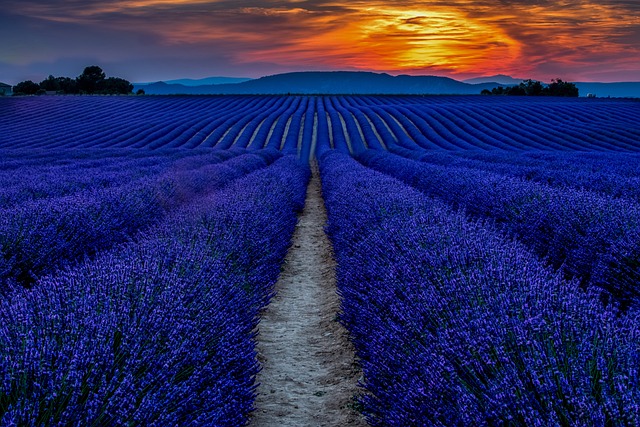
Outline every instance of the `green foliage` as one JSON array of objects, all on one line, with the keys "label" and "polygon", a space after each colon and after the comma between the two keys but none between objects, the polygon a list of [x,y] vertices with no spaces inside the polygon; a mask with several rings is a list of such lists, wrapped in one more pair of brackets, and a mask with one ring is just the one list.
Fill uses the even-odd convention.
[{"label": "green foliage", "polygon": [[530,96],[540,96],[544,94],[545,88],[541,82],[532,80],[533,79],[527,79],[518,86],[522,89],[524,89],[525,95]]},{"label": "green foliage", "polygon": [[577,87],[573,83],[565,82],[560,79],[554,79],[551,84],[547,88],[549,93],[548,94],[552,96],[563,96],[576,97],[579,95],[579,91]]},{"label": "green foliage", "polygon": [[506,86],[508,87],[499,86],[491,90],[485,89],[480,93],[483,95],[499,95],[522,96],[554,96],[575,97],[579,96],[579,91],[574,83],[565,82],[559,78],[553,80],[549,85],[545,85],[539,81],[528,79],[515,86]]},{"label": "green foliage", "polygon": [[37,84],[29,80],[22,82],[15,86],[13,90],[15,95],[23,95],[44,94],[47,92],[54,92],[60,94],[129,94],[133,92],[133,85],[128,81],[124,79],[116,77],[111,77],[107,78],[103,70],[98,66],[89,66],[84,69],[83,73],[74,79],[67,77],[55,77],[49,74],[48,78]]},{"label": "green foliage", "polygon": [[90,66],[85,68],[82,74],[76,78],[78,88],[81,93],[85,93],[90,94],[97,93],[101,84],[105,80],[106,76],[102,69],[97,66]]},{"label": "green foliage", "polygon": [[68,77],[58,77],[57,80],[60,86],[60,91],[65,94],[76,94],[80,92],[77,86],[77,81]]},{"label": "green foliage", "polygon": [[40,88],[46,91],[56,91],[56,92],[60,90],[60,86],[57,80],[53,75],[49,75],[48,78],[40,82]]},{"label": "green foliage", "polygon": [[68,77],[55,77],[49,74],[49,77],[41,82],[40,83],[40,88],[48,92],[53,92],[65,94],[75,94],[79,93],[76,79],[72,79]]},{"label": "green foliage", "polygon": [[28,80],[19,83],[13,87],[13,91],[14,95],[34,95],[40,90],[40,86],[32,81]]},{"label": "green foliage", "polygon": [[128,81],[124,79],[115,77],[109,77],[98,82],[96,93],[105,94],[125,94],[132,93],[133,89],[133,85]]}]

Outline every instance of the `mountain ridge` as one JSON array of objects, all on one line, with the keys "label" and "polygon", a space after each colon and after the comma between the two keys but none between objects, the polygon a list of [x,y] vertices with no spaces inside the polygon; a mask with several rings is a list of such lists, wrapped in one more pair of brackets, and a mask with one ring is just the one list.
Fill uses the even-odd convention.
[{"label": "mountain ridge", "polygon": [[462,82],[471,84],[488,83],[495,83],[503,85],[517,85],[527,79],[522,79],[514,78],[510,76],[502,74],[496,74],[498,75],[484,76],[462,80]]},{"label": "mountain ridge", "polygon": [[135,83],[140,86],[147,85],[152,85],[157,83],[176,84],[187,86],[217,85],[218,84],[228,84],[241,83],[246,81],[253,80],[251,78],[237,77],[211,76],[213,77],[209,77],[197,79],[191,79],[187,78],[170,80],[155,82]]},{"label": "mountain ridge", "polygon": [[[347,95],[354,94],[371,95],[375,94],[384,95],[477,95],[484,89],[490,90],[498,86],[505,86],[507,81],[519,82],[522,80],[503,75],[490,76],[460,81],[451,78],[438,76],[419,76],[401,75],[393,76],[388,74],[359,71],[306,71],[277,74],[235,83],[196,85],[187,85],[167,82],[161,82],[146,84],[134,84],[134,90],[143,89],[147,94],[162,95],[182,94],[193,95],[255,94],[260,95],[296,94],[318,95],[322,94],[333,95]],[[640,82],[602,83],[577,82],[582,97],[592,94],[601,97],[640,97]],[[501,81],[486,81],[494,78]]]},{"label": "mountain ridge", "polygon": [[341,71],[309,71],[277,74],[263,77],[239,83],[190,86],[160,82],[146,85],[136,84],[134,90],[141,89],[150,94],[312,94],[470,94],[479,94],[482,89],[494,87],[486,84],[472,85],[449,78],[437,76],[414,76],[402,75],[394,76],[384,73]]}]

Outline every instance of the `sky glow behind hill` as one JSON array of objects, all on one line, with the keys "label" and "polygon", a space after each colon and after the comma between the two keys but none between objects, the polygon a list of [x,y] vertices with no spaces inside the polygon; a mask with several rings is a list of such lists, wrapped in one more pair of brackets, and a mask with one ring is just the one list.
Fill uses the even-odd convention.
[{"label": "sky glow behind hill", "polygon": [[49,74],[76,77],[86,65],[99,65],[111,76],[120,76],[132,81],[151,81],[178,78],[197,78],[216,75],[254,77],[290,71],[319,70],[357,70],[420,75],[441,75],[459,79],[499,73],[548,81],[556,76],[571,81],[640,81],[640,0],[515,1],[497,0],[360,1],[300,0],[251,1],[243,0],[4,0],[0,13],[0,80],[12,84],[25,79],[40,81]]}]

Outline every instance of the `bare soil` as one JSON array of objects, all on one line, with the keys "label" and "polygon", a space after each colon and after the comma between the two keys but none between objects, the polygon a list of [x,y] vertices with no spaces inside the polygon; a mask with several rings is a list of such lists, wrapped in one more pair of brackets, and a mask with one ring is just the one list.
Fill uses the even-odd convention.
[{"label": "bare soil", "polygon": [[331,246],[323,230],[326,220],[326,213],[323,203],[318,173],[315,169],[309,186],[305,207],[299,219],[291,248],[285,260],[285,266],[276,286],[277,293],[261,316],[258,339],[258,359],[263,368],[256,379],[259,384],[255,410],[249,425],[253,427],[328,426],[366,426],[364,419],[354,408],[354,396],[360,392],[357,383],[361,376],[347,332],[336,320],[340,305],[335,285],[335,262],[332,257]]}]

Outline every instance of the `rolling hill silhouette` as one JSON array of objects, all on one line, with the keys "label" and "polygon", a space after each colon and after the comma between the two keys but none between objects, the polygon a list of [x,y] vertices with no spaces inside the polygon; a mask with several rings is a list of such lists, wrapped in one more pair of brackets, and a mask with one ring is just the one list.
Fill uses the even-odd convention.
[{"label": "rolling hill silhouette", "polygon": [[190,86],[160,82],[143,86],[137,84],[136,89],[141,88],[148,94],[302,94],[479,94],[482,89],[495,87],[495,84],[469,84],[445,77],[429,76],[412,76],[404,75],[396,76],[367,72],[353,72],[339,71],[337,72],[298,72],[279,74],[233,84],[225,84]]},{"label": "rolling hill silhouette", "polygon": [[[136,84],[134,90],[142,89],[148,94],[160,95],[179,94],[292,94],[327,94],[331,95],[342,94],[386,94],[441,95],[453,94],[458,95],[480,94],[483,89],[491,89],[510,81],[517,82],[521,80],[501,75],[474,79],[464,82],[445,77],[433,76],[414,76],[404,75],[394,76],[384,73],[339,71],[333,72],[294,72],[273,75],[236,83],[210,84],[195,85],[190,81],[190,85],[160,82],[147,84]],[[599,97],[640,97],[640,82],[614,83],[583,83],[579,82],[575,84],[580,91],[580,97],[591,93]]]}]

